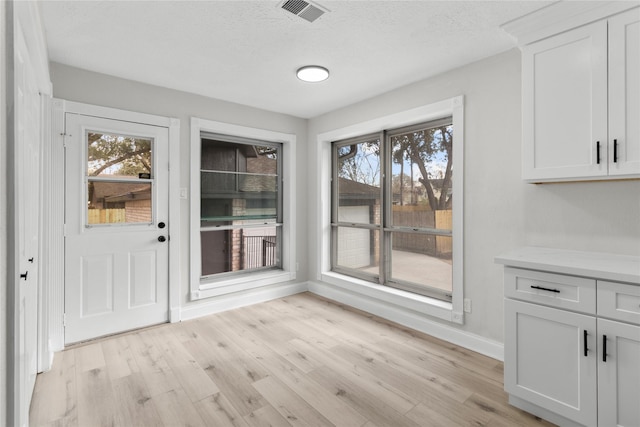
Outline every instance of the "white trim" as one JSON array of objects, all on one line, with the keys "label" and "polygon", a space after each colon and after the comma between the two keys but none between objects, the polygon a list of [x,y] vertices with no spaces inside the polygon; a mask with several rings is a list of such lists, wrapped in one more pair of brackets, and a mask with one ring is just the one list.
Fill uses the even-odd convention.
[{"label": "white trim", "polygon": [[56,166],[52,160],[56,158],[52,141],[52,123],[53,117],[51,96],[41,93],[40,97],[41,105],[41,136],[42,140],[40,162],[40,208],[49,215],[40,215],[39,233],[40,241],[38,257],[40,261],[38,285],[38,293],[39,297],[38,306],[38,372],[43,372],[51,369],[54,351],[50,324],[52,317],[52,306],[51,283],[64,278],[57,275],[61,270],[60,266],[56,261],[60,261],[60,235],[54,221],[59,219],[52,208],[61,201],[54,199],[64,194],[64,189],[55,188],[53,177],[55,173]]},{"label": "white trim", "polygon": [[50,265],[47,287],[49,288],[46,298],[49,312],[48,317],[48,326],[45,337],[50,341],[50,351],[54,352],[64,350],[64,328],[63,324],[64,304],[64,219],[65,170],[60,166],[65,164],[64,140],[65,123],[64,118],[64,101],[57,99],[52,99],[51,136],[50,141],[44,141],[50,144],[50,150],[43,152],[43,161],[50,167],[42,172],[46,175],[45,179],[51,187],[51,193],[45,195],[45,203],[44,208],[49,212],[47,233],[51,239],[45,243],[43,261]]},{"label": "white trim", "polygon": [[181,285],[181,261],[180,257],[181,253],[181,231],[182,224],[181,220],[180,177],[180,120],[176,118],[171,118],[169,126],[169,219],[169,232],[170,230],[169,248],[169,322],[174,323],[180,321],[180,309],[181,303],[180,299]]},{"label": "white trim", "polygon": [[559,1],[501,25],[501,29],[516,38],[520,47],[538,40],[602,19],[638,6],[637,1]]},{"label": "white trim", "polygon": [[[65,100],[61,100],[64,106],[64,112],[110,119],[142,124],[170,128],[176,125],[179,127],[180,122],[179,119],[142,113],[119,109],[88,104]],[[171,164],[171,168],[177,165]],[[174,142],[171,140],[170,145]]]},{"label": "white trim", "polygon": [[50,79],[49,60],[45,33],[39,9],[38,3],[29,1],[14,1],[14,16],[20,24],[29,51],[29,55],[40,92],[51,97],[53,92]]},{"label": "white trim", "polygon": [[[331,142],[385,130],[403,127],[451,115],[453,119],[454,142],[453,153],[464,153],[464,96],[459,96],[449,99],[334,130],[317,135],[316,157],[319,163],[317,190],[317,204],[316,209],[319,214],[317,234],[319,247],[317,263],[318,269],[316,280],[321,281],[331,280],[341,276],[342,282],[371,291],[370,287],[362,287],[364,282],[351,278],[331,273],[330,251],[331,185]],[[464,256],[463,204],[464,200],[464,173],[463,155],[453,155],[453,168],[456,172],[453,179],[453,193],[459,195],[454,202],[453,217],[453,227],[455,231],[453,241],[453,255],[454,261],[452,303],[449,310],[445,311],[439,303],[423,303],[423,313],[459,324],[464,322],[463,308],[464,272],[463,262]],[[380,298],[386,294],[377,293]]]},{"label": "white trim", "polygon": [[[214,121],[192,117],[190,129],[191,154],[190,167],[191,172],[190,207],[190,295],[191,301],[270,285],[296,279],[296,243],[295,239],[296,219],[295,199],[296,189],[296,135]],[[271,272],[241,275],[222,280],[201,280],[200,226],[200,153],[201,135],[202,131],[265,141],[283,143],[283,215],[282,238],[283,242],[282,269],[275,273]]]},{"label": "white trim", "polygon": [[295,284],[284,284],[268,287],[264,287],[251,290],[248,293],[223,296],[218,298],[208,300],[198,304],[192,304],[182,309],[181,315],[183,321],[221,312],[237,308],[243,307],[284,297],[308,291],[306,283],[297,283]]},{"label": "white trim", "polygon": [[416,310],[416,306],[409,308],[405,305],[396,305],[398,301],[388,302],[381,299],[362,295],[354,290],[326,283],[308,282],[308,288],[310,292],[364,311],[424,333],[482,354],[498,360],[503,361],[504,355],[504,346],[500,343],[475,334],[470,333],[444,323],[433,321],[424,313]]},{"label": "white trim", "polygon": [[[169,197],[169,222],[170,237],[168,241],[169,249],[168,272],[169,282],[169,299],[168,310],[170,323],[180,321],[180,246],[181,236],[179,180],[180,174],[180,120],[176,118],[165,117],[69,101],[54,98],[54,110],[55,114],[53,126],[57,129],[64,129],[65,113],[70,113],[136,123],[167,128],[168,132],[169,156],[168,162],[169,170]],[[63,296],[58,302],[63,307],[55,307],[54,311],[64,313],[64,281],[61,282],[61,288],[53,291]],[[63,132],[56,132],[53,137],[57,141],[63,141]],[[63,318],[51,319],[56,325],[62,325]],[[63,150],[63,144],[55,142],[57,150]],[[60,349],[56,340],[55,350]]]}]

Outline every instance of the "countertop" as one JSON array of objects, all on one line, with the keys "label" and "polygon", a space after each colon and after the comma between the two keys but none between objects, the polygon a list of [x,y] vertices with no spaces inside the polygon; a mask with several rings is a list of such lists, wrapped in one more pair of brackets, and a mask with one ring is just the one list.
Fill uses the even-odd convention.
[{"label": "countertop", "polygon": [[508,266],[592,278],[640,285],[640,257],[636,256],[620,255],[605,253],[568,250],[539,247],[524,247],[496,256],[494,262]]}]

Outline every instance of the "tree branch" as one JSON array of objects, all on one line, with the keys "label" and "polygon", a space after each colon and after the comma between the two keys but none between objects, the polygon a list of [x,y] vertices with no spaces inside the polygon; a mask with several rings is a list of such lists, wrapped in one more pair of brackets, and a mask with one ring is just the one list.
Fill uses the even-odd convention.
[{"label": "tree branch", "polygon": [[146,148],[140,150],[131,152],[123,155],[106,163],[91,174],[91,176],[97,176],[104,170],[114,165],[134,156],[146,153],[150,151],[150,147]]}]

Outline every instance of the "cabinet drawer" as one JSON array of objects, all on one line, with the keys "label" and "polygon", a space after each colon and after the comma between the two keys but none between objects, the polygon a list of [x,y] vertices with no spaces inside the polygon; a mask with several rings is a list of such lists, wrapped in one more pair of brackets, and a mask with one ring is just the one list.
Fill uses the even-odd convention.
[{"label": "cabinet drawer", "polygon": [[611,319],[640,324],[640,286],[612,282],[598,281],[597,286],[598,307],[597,312],[598,316],[610,318]]},{"label": "cabinet drawer", "polygon": [[596,281],[592,279],[541,272],[507,267],[505,271],[505,288],[504,292],[506,297],[589,314],[596,314]]}]

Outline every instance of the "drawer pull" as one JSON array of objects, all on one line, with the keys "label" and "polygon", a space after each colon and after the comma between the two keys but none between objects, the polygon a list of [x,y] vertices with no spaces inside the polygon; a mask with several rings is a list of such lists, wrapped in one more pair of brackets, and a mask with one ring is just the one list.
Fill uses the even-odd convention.
[{"label": "drawer pull", "polygon": [[529,286],[533,289],[537,289],[547,291],[556,293],[560,293],[560,290],[556,289],[547,288],[535,285],[533,285]]},{"label": "drawer pull", "polygon": [[607,354],[607,336],[605,335],[603,335],[603,362],[606,362]]},{"label": "drawer pull", "polygon": [[587,339],[588,333],[586,330],[583,330],[583,353],[586,358],[588,355]]}]

